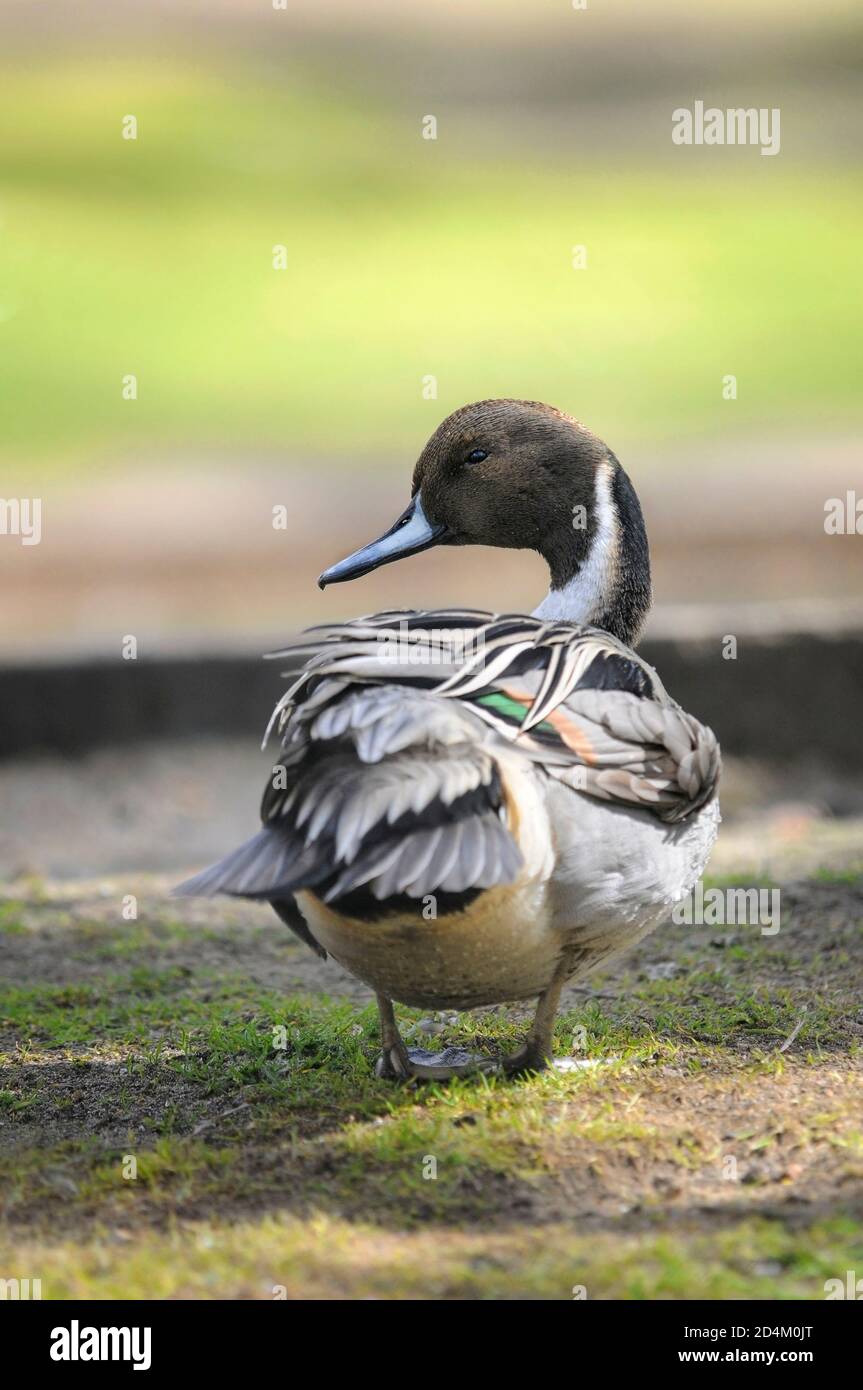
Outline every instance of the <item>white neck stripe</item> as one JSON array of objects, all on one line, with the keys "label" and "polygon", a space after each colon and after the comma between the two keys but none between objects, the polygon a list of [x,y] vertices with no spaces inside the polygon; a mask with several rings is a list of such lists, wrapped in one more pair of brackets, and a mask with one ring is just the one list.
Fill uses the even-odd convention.
[{"label": "white neck stripe", "polygon": [[559,621],[588,624],[597,622],[609,606],[617,569],[619,540],[617,512],[612,495],[612,463],[606,459],[597,466],[595,483],[596,528],[588,556],[574,577],[561,589],[550,589],[548,594],[532,615],[546,621]]}]

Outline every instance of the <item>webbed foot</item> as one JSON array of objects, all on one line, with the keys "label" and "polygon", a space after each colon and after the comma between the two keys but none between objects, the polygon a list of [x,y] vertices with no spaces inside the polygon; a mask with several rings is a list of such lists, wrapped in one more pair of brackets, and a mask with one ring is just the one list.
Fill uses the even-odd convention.
[{"label": "webbed foot", "polygon": [[508,1076],[519,1076],[542,1072],[553,1064],[553,1059],[546,1055],[545,1051],[528,1041],[515,1053],[503,1058],[500,1063],[501,1070]]},{"label": "webbed foot", "polygon": [[499,1069],[500,1063],[495,1059],[473,1054],[460,1047],[450,1046],[436,1053],[420,1047],[407,1048],[400,1040],[381,1051],[375,1065],[375,1075],[382,1079],[399,1080],[415,1079],[420,1080],[442,1080]]}]

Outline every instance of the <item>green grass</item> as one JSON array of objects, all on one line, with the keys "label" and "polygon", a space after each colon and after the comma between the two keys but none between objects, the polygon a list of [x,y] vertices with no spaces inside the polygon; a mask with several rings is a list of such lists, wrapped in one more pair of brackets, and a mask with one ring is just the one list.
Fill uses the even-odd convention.
[{"label": "green grass", "polygon": [[[859,1100],[859,957],[853,882],[824,883],[820,874],[797,900],[796,916],[778,939],[752,934],[718,950],[719,933],[667,927],[560,1013],[555,1050],[596,1065],[514,1081],[487,1075],[430,1085],[389,1085],[373,1075],[378,1042],[376,1008],[300,989],[292,993],[255,983],[275,969],[283,980],[320,979],[318,963],[284,935],[279,953],[254,912],[178,919],[176,903],[141,890],[152,910],[135,923],[120,922],[100,901],[67,894],[57,909],[44,890],[9,898],[3,920],[21,928],[6,943],[14,978],[0,993],[0,1262],[6,1277],[41,1277],[44,1297],[258,1297],[373,1297],[566,1298],[581,1284],[590,1298],[821,1298],[824,1282],[863,1260],[856,1194],[863,1176],[863,1122]],[[523,1011],[502,1007],[448,1019],[436,1040],[494,1054],[513,1050],[525,1027]],[[646,978],[648,962],[671,959],[678,968],[672,978]],[[398,1009],[401,1028],[418,1041],[419,1010]],[[68,979],[57,984],[54,964],[61,947]],[[779,1050],[800,1022],[792,1049]],[[848,909],[836,917],[837,892]],[[727,1180],[729,1156],[740,1170]]]},{"label": "green grass", "polygon": [[[538,396],[571,408],[616,442],[660,440],[703,429],[835,427],[860,415],[854,350],[858,316],[848,287],[857,277],[861,193],[852,175],[766,160],[703,177],[669,165],[656,170],[595,168],[579,155],[531,164],[463,155],[460,140],[421,141],[416,122],[292,71],[272,87],[256,72],[142,59],[107,67],[79,62],[3,74],[0,114],[17,135],[3,147],[2,340],[5,348],[0,424],[7,469],[114,468],[129,450],[287,448],[340,453],[355,467],[374,466],[385,455],[412,454],[442,413],[468,399],[503,394]],[[120,139],[121,119],[129,112],[139,117],[138,141]],[[739,400],[721,400],[721,376],[738,375]],[[570,246],[588,246],[588,270],[570,268]],[[439,401],[421,399],[421,377],[438,377]],[[138,400],[121,399],[121,377],[138,375]],[[271,269],[271,247],[288,246],[288,270]]]},{"label": "green grass", "polygon": [[[61,1109],[82,1098],[78,1088],[89,1084],[111,1092],[110,1112],[120,1125],[140,1107],[140,1090],[166,1094],[165,1105],[138,1126],[167,1142],[144,1171],[161,1174],[188,1166],[209,1178],[211,1134],[198,1143],[186,1133],[195,1122],[224,1111],[224,1097],[242,1098],[259,1134],[295,1147],[299,1136],[310,1158],[319,1135],[330,1134],[324,1187],[308,1172],[309,1195],[407,1219],[418,1193],[424,1192],[421,1213],[453,1216],[453,1187],[445,1181],[472,1169],[486,1178],[531,1179],[557,1161],[546,1123],[550,1107],[566,1107],[577,1094],[601,1099],[610,1086],[627,1095],[639,1069],[672,1066],[693,1077],[741,1070],[736,1049],[745,1047],[744,1075],[782,1076],[786,1062],[772,1050],[789,1032],[796,1014],[795,1004],[783,991],[760,1001],[750,997],[741,983],[731,1004],[710,999],[696,974],[685,985],[668,980],[633,989],[618,1008],[603,1011],[595,1000],[562,1014],[556,1026],[557,1051],[598,1061],[601,1068],[567,1075],[553,1072],[516,1086],[500,1078],[484,1076],[416,1089],[393,1087],[375,1079],[372,1066],[377,1046],[377,1011],[343,1001],[251,993],[242,978],[189,982],[189,971],[140,969],[107,975],[90,985],[5,989],[0,997],[0,1021],[20,1038],[29,1061],[59,1059],[71,1075],[53,1101]],[[661,1130],[618,1114],[615,1103],[602,1103],[597,1114],[555,1126],[554,1139],[624,1146],[631,1140],[658,1151],[668,1149]],[[511,1051],[523,1028],[504,1009],[464,1018],[446,1030],[446,1041],[485,1051]],[[95,1192],[90,1165],[115,1178],[120,1150],[106,1169],[89,1135],[64,1147],[64,1158],[75,1166],[79,1191]],[[38,1068],[30,1088],[0,1090],[0,1105],[12,1114],[26,1111],[40,1099]],[[31,1200],[48,1195],[42,1180],[52,1153],[39,1147],[30,1166],[36,1188],[25,1188]],[[825,1005],[809,1030],[816,1046],[840,1027]],[[426,1186],[420,1159],[434,1153],[443,1183]],[[463,1205],[465,1218],[482,1210],[481,1183]],[[20,1152],[5,1161],[7,1187],[22,1170]],[[401,1025],[408,1035],[419,1011],[400,1009]],[[235,1182],[231,1161],[220,1158],[230,1188]]]},{"label": "green grass", "polygon": [[508,1299],[519,1298],[570,1300],[583,1287],[587,1298],[809,1299],[823,1297],[824,1282],[863,1258],[858,1230],[848,1220],[816,1221],[792,1232],[777,1222],[744,1217],[714,1236],[685,1239],[666,1232],[620,1238],[604,1233],[583,1235],[563,1221],[529,1232],[517,1228],[489,1234],[436,1230],[398,1239],[371,1226],[322,1217],[309,1224],[272,1216],[230,1227],[203,1223],[192,1238],[184,1231],[146,1233],[132,1243],[121,1227],[113,1242],[91,1238],[78,1243],[63,1241],[22,1245],[6,1268],[39,1271],[45,1298],[210,1298],[227,1289],[235,1297],[260,1298]]}]

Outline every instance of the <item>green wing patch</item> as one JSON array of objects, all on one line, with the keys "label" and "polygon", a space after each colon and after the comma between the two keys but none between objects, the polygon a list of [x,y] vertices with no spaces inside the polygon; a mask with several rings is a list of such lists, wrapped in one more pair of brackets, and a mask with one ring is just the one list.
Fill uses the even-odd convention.
[{"label": "green wing patch", "polygon": [[[526,712],[530,708],[532,701],[528,699],[518,699],[502,691],[495,691],[477,698],[475,702],[491,709],[499,715],[520,725]],[[535,733],[542,731],[558,737],[552,724],[547,721],[543,721],[531,731]]]}]

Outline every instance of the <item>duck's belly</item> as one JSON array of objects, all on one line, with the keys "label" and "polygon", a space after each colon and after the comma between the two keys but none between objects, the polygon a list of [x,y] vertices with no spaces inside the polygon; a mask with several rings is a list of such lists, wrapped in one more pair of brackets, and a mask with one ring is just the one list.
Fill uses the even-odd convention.
[{"label": "duck's belly", "polygon": [[421,902],[408,913],[367,921],[340,915],[307,891],[297,894],[297,902],[314,936],[339,963],[377,992],[415,1007],[466,1009],[537,996],[548,987],[563,957],[569,979],[580,977],[637,942],[669,916],[672,907],[688,892],[705,867],[719,824],[719,807],[715,801],[678,826],[665,825],[647,812],[604,805],[560,785],[550,788],[542,805],[526,786],[521,795],[518,840],[527,869],[517,883],[484,891],[463,911],[425,920]]},{"label": "duck's belly", "polygon": [[556,827],[556,858],[547,857],[514,885],[486,890],[463,911],[425,919],[420,901],[414,911],[369,922],[339,914],[308,892],[297,893],[297,902],[316,940],[342,965],[374,990],[400,1003],[427,1009],[467,1009],[534,997],[547,989],[563,955],[570,979],[583,976],[644,937],[666,918],[705,868],[720,819],[716,801],[680,826],[670,827],[645,814],[583,802],[574,810],[572,793],[563,788]]},{"label": "duck's belly", "polygon": [[482,892],[465,910],[425,921],[419,901],[415,912],[370,922],[342,916],[305,891],[296,898],[315,938],[343,966],[377,992],[397,1001],[415,1007],[464,1009],[535,996],[548,986],[560,956],[561,938],[551,927],[546,885],[536,878]]}]

